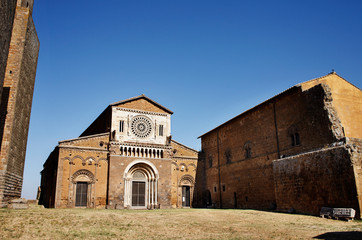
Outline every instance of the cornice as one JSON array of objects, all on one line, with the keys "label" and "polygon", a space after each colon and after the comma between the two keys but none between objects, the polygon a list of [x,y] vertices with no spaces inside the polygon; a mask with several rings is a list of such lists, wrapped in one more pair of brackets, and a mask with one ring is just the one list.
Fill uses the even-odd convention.
[{"label": "cornice", "polygon": [[57,146],[60,148],[73,149],[82,150],[95,151],[108,152],[108,149],[96,148],[92,147],[88,147],[74,146],[65,145],[63,146]]},{"label": "cornice", "polygon": [[140,143],[128,143],[114,142],[110,142],[110,145],[118,146],[133,147],[151,148],[164,149],[172,149],[172,146],[164,145],[156,145]]},{"label": "cornice", "polygon": [[147,111],[143,110],[131,109],[129,108],[115,107],[116,110],[119,110],[129,112],[137,113],[142,114],[154,115],[163,116],[167,116],[171,114],[160,113]]}]

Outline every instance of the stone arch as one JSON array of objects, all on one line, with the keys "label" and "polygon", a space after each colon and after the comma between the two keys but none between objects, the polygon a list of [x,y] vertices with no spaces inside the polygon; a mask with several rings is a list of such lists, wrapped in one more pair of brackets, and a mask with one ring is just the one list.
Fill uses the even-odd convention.
[{"label": "stone arch", "polygon": [[94,175],[90,171],[85,169],[82,169],[77,171],[72,175],[71,179],[72,183],[75,183],[79,181],[91,183],[94,183],[95,181]]},{"label": "stone arch", "polygon": [[194,163],[190,163],[188,166],[188,168],[193,167],[196,169],[197,167]]},{"label": "stone arch", "polygon": [[84,162],[87,163],[87,162],[91,162],[92,164],[96,162],[96,158],[92,156],[90,156],[86,158]]},{"label": "stone arch", "polygon": [[192,205],[194,189],[195,181],[194,179],[191,175],[187,174],[181,177],[178,183],[179,187],[179,192],[181,193],[178,197],[178,205],[184,207],[191,207]]},{"label": "stone arch", "polygon": [[194,178],[191,175],[187,174],[185,175],[183,175],[179,181],[179,186],[187,185],[190,186],[194,186],[195,182]]},{"label": "stone arch", "polygon": [[80,159],[82,164],[85,165],[85,159],[81,156],[77,155],[73,157],[71,161],[71,162],[75,163],[73,162],[77,159]]},{"label": "stone arch", "polygon": [[[94,197],[95,191],[94,193],[95,178],[93,174],[93,173],[88,170],[84,169],[83,169],[76,171],[71,177],[71,189],[72,189],[69,193],[69,202],[70,206],[77,207],[83,207],[92,208],[95,206],[94,201]],[[77,198],[81,196],[80,200]]]},{"label": "stone arch", "polygon": [[71,161],[72,160],[68,157],[66,157],[62,158],[63,161],[68,160],[70,163]]},{"label": "stone arch", "polygon": [[108,159],[106,158],[98,158],[100,159],[96,160],[96,163],[99,164],[101,160],[102,161],[106,161],[108,164]]},{"label": "stone arch", "polygon": [[124,172],[124,207],[131,208],[158,208],[158,184],[159,174],[157,169],[154,164],[149,161],[145,160],[135,160],[129,164],[126,168]]},{"label": "stone arch", "polygon": [[171,165],[174,165],[176,168],[176,170],[179,170],[179,167],[177,163],[175,162],[171,162]]},{"label": "stone arch", "polygon": [[[159,174],[157,169],[154,164],[149,161],[145,160],[141,159],[143,160],[135,160],[130,163],[126,168],[124,172],[124,178],[125,178],[129,177],[129,173],[132,172],[131,168],[135,168],[136,165],[141,165],[146,166],[146,169],[151,170],[154,172],[154,176],[157,180],[159,178]],[[148,168],[147,166],[148,164]]]}]

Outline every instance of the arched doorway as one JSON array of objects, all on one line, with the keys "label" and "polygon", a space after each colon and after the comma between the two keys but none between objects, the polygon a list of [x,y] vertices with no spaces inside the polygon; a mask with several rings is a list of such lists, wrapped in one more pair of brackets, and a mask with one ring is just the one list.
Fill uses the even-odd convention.
[{"label": "arched doorway", "polygon": [[94,182],[94,176],[90,171],[83,169],[84,170],[79,170],[72,175],[73,193],[73,199],[75,199],[74,204],[75,207],[93,207],[93,202],[91,201],[92,197],[92,193]]},{"label": "arched doorway", "polygon": [[124,195],[124,208],[146,208],[150,209],[154,208],[158,208],[158,181],[159,177],[158,172],[156,168],[151,162],[144,160],[136,160],[129,164],[126,169],[124,175],[125,184]]},{"label": "arched doorway", "polygon": [[182,207],[191,207],[192,201],[193,192],[194,186],[194,178],[190,175],[185,175],[183,176],[182,176],[179,183],[179,187],[181,188],[181,201]]}]

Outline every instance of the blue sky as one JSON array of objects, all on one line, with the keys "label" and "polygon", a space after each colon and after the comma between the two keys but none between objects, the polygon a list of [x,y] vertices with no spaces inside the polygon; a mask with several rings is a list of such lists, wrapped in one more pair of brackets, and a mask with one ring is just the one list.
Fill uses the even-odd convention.
[{"label": "blue sky", "polygon": [[38,64],[28,142],[22,196],[29,199],[35,198],[43,163],[59,141],[78,137],[95,118],[111,103],[143,94],[173,111],[172,122],[172,134],[174,139],[197,150],[200,150],[200,141],[197,137],[246,110],[296,84],[328,74],[333,68],[340,75],[358,87],[362,88],[362,1],[305,0],[301,1],[171,0],[122,0],[96,1],[92,0],[62,1],[35,0],[33,17],[41,44]]}]

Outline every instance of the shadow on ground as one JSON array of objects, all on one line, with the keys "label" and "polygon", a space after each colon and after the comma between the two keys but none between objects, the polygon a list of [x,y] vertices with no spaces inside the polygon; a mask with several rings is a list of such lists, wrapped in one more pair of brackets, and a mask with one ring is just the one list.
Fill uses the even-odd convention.
[{"label": "shadow on ground", "polygon": [[362,232],[357,231],[354,231],[350,232],[330,232],[322,234],[313,238],[317,239],[334,240],[342,240],[340,239],[347,240],[361,240],[362,238]]}]

